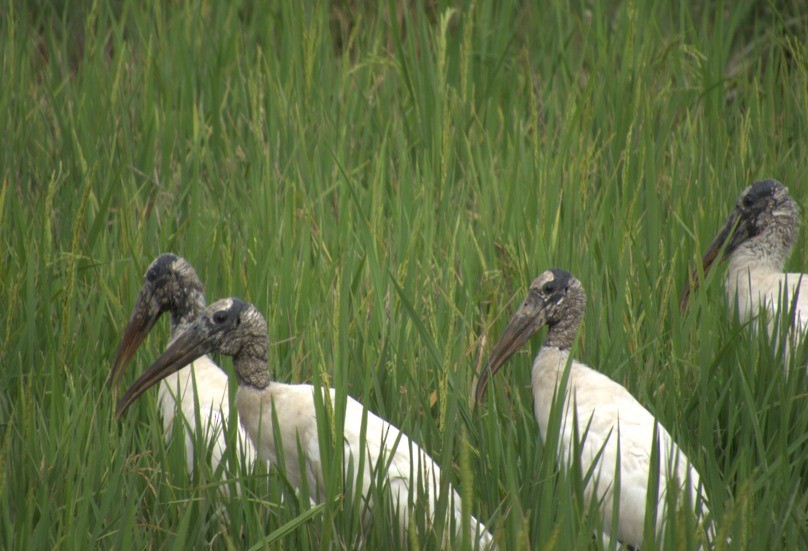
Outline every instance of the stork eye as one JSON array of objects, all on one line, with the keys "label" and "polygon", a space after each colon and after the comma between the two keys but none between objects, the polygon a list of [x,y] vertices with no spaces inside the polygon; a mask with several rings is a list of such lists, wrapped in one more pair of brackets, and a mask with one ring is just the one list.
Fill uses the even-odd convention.
[{"label": "stork eye", "polygon": [[555,286],[551,283],[547,283],[543,288],[544,293],[549,294],[551,294],[555,292]]},{"label": "stork eye", "polygon": [[743,199],[742,202],[745,207],[751,207],[754,202],[753,198],[750,193],[750,195],[746,195]]},{"label": "stork eye", "polygon": [[221,324],[227,321],[227,313],[223,311],[219,311],[214,314],[213,319],[215,323]]}]

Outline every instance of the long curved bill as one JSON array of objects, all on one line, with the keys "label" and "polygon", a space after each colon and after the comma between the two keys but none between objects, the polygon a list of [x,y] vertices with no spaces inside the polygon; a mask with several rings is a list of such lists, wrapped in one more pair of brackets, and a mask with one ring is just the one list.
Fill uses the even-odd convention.
[{"label": "long curved bill", "polygon": [[489,379],[498,372],[512,355],[540,329],[546,322],[544,312],[545,304],[538,294],[531,291],[525,301],[512,318],[500,339],[495,345],[487,362],[480,375],[475,392],[477,403],[481,403],[487,389]]},{"label": "long curved bill", "polygon": [[[738,245],[748,238],[748,232],[745,228],[745,224],[740,223],[740,213],[736,208],[730,215],[726,223],[712,241],[702,259],[702,275],[705,279],[722,250],[723,250],[722,260],[732,253]],[[690,296],[697,289],[700,282],[698,276],[699,268],[695,268],[687,280],[680,301],[680,311],[684,312],[688,304]]]},{"label": "long curved bill", "polygon": [[148,289],[143,288],[140,292],[119,346],[117,355],[110,376],[111,385],[118,385],[130,362],[135,353],[155,324],[162,313],[153,293]]},{"label": "long curved bill", "polygon": [[127,390],[117,403],[116,412],[116,419],[120,419],[122,415],[131,404],[148,389],[166,377],[176,372],[210,351],[208,343],[208,335],[200,332],[198,324],[194,324],[173,341],[165,351]]}]

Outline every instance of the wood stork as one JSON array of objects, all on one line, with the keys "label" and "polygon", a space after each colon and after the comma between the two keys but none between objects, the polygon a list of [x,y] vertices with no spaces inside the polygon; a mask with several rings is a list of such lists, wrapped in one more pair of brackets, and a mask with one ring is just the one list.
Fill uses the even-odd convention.
[{"label": "wood stork", "polygon": [[[611,535],[616,468],[619,463],[619,507],[616,536],[621,542],[635,546],[642,545],[654,429],[658,431],[659,455],[659,507],[657,511],[657,533],[664,523],[665,492],[688,490],[695,503],[700,494],[699,475],[662,425],[621,385],[577,360],[570,360],[570,350],[584,314],[586,297],[582,284],[567,271],[553,269],[543,273],[531,284],[527,298],[515,314],[494,348],[477,384],[476,399],[482,401],[489,380],[524,343],[545,324],[550,328],[544,342],[533,363],[531,377],[535,414],[542,436],[546,438],[554,398],[564,392],[564,403],[558,443],[558,455],[563,465],[571,465],[575,434],[586,435],[580,445],[581,467],[584,473],[594,466],[593,475],[584,489],[585,499],[598,499],[604,518],[603,529]],[[566,389],[559,388],[568,363],[569,371]],[[706,514],[707,508],[702,503],[701,512]],[[576,433],[575,418],[579,425]]]},{"label": "wood stork", "polygon": [[[268,335],[266,321],[254,306],[231,297],[212,304],[172,342],[168,348],[119,400],[117,410],[118,417],[147,389],[206,353],[216,352],[231,356],[239,385],[236,395],[236,404],[241,422],[258,448],[258,456],[274,465],[278,465],[278,450],[272,419],[275,414],[283,452],[287,480],[297,488],[301,488],[301,478],[305,475],[312,500],[321,501],[324,487],[314,396],[315,388],[308,384],[285,384],[272,381],[267,364]],[[364,453],[364,470],[360,477],[364,501],[370,502],[370,490],[381,468],[405,534],[409,518],[410,503],[422,497],[429,501],[429,513],[435,518],[441,470],[428,454],[390,423],[367,411],[365,448],[360,447],[364,406],[348,396],[343,429],[345,470],[360,463]],[[493,547],[493,538],[484,525],[472,517],[470,521],[472,539],[485,548]],[[461,501],[453,489],[450,496],[450,506],[460,528]],[[298,445],[305,454],[305,473],[301,472]],[[335,404],[335,390],[330,388],[330,401]]]},{"label": "wood stork", "polygon": [[[783,273],[784,266],[799,232],[800,215],[798,207],[785,186],[772,178],[753,183],[742,192],[727,221],[712,241],[702,259],[702,270],[706,277],[717,258],[730,260],[724,287],[732,308],[737,304],[739,319],[744,322],[754,319],[763,308],[768,312],[768,333],[772,335],[781,305],[787,308],[791,325],[789,342],[791,346],[808,330],[808,292],[799,292],[808,285],[808,276],[797,273]],[[684,288],[680,304],[682,311],[686,308],[691,291],[690,286],[692,281],[694,292],[698,285],[696,269]]]},{"label": "wood stork", "polygon": [[[186,459],[188,471],[193,472],[194,460],[195,431],[202,430],[201,439],[208,445],[203,454],[210,448],[213,473],[217,472],[227,445],[225,428],[229,417],[228,376],[211,359],[204,355],[184,365],[171,376],[162,381],[158,390],[158,403],[167,440],[176,421],[184,425]],[[123,335],[111,375],[113,383],[119,382],[137,349],[163,313],[171,312],[171,340],[175,339],[182,329],[198,317],[205,307],[205,297],[201,281],[188,261],[173,254],[165,253],[156,258],[146,272],[142,287]],[[239,426],[238,455],[248,466],[254,464],[256,452],[244,429]],[[177,410],[181,411],[185,419],[176,419]]]}]

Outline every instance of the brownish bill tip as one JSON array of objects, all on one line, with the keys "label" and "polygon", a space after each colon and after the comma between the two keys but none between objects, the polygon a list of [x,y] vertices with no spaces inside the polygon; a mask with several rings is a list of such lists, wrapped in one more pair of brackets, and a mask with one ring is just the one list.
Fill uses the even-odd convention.
[{"label": "brownish bill tip", "polygon": [[[723,226],[716,235],[710,244],[702,259],[702,279],[706,278],[720,253],[723,260],[730,254],[744,241],[749,237],[749,228],[744,219],[744,213],[736,208],[730,215]],[[694,269],[685,285],[680,302],[680,311],[684,311],[688,304],[690,295],[696,291],[700,283],[698,270]]]},{"label": "brownish bill tip", "polygon": [[113,387],[118,385],[137,350],[156,323],[162,313],[160,306],[155,299],[153,292],[148,286],[144,285],[140,292],[132,311],[130,318],[124,330],[115,361],[109,377],[109,382]]},{"label": "brownish bill tip", "polygon": [[680,313],[684,313],[687,307],[691,293],[691,285],[692,283],[694,290],[697,286],[697,271],[693,270],[692,274],[689,275],[686,281],[682,294],[680,298]]},{"label": "brownish bill tip", "polygon": [[486,363],[481,373],[476,385],[475,394],[476,403],[481,404],[488,386],[489,376],[490,374],[489,363]]},{"label": "brownish bill tip", "polygon": [[125,329],[109,379],[110,385],[117,386],[122,378],[135,353],[146,337],[154,325],[159,315],[155,316],[150,316],[144,311],[135,311],[133,315]]},{"label": "brownish bill tip", "polygon": [[[680,299],[680,312],[684,313],[689,303],[690,296],[698,289],[700,282],[698,269],[694,269],[686,281],[685,286]],[[708,249],[702,259],[702,268],[703,278],[706,278],[711,268],[721,249],[723,242],[717,244],[714,242]]]}]

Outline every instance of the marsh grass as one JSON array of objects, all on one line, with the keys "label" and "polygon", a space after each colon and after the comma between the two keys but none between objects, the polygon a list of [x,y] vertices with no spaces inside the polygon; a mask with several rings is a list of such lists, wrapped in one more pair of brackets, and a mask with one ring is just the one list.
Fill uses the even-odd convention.
[{"label": "marsh grass", "polygon": [[[762,176],[779,178],[804,207],[808,116],[808,16],[800,1],[719,3],[706,8],[681,2],[545,2],[542,7],[510,2],[335,4],[102,0],[86,4],[8,1],[0,18],[0,228],[0,293],[6,306],[0,325],[0,546],[11,549],[111,547],[332,548],[395,546],[401,535],[384,500],[368,528],[359,523],[361,504],[338,477],[340,408],[349,394],[406,432],[444,467],[443,504],[450,482],[461,488],[464,510],[489,523],[503,549],[617,547],[591,536],[601,528],[595,505],[582,501],[581,479],[557,466],[552,438],[541,443],[532,413],[528,369],[539,338],[497,380],[484,408],[469,407],[475,375],[534,276],[553,265],[574,272],[588,291],[588,308],[575,355],[626,386],[667,427],[701,472],[720,537],[750,548],[808,548],[808,403],[805,371],[762,336],[731,320],[716,269],[680,315],[677,300],[686,276],[743,187]],[[114,353],[147,264],[163,250],[188,257],[206,283],[209,299],[236,295],[257,304],[269,323],[271,375],[278,380],[334,386],[339,400],[320,416],[322,444],[330,446],[326,500],[314,506],[275,470],[235,468],[242,495],[221,496],[220,480],[201,456],[192,475],[186,473],[182,438],[163,439],[153,393],[142,398],[117,422],[106,381]],[[421,517],[412,526],[412,547],[431,548],[444,541],[446,527]],[[160,325],[138,354],[132,372],[144,369],[166,345],[167,327]],[[693,522],[673,512],[665,543],[693,547]],[[805,272],[806,240],[800,238],[788,268]]]}]

